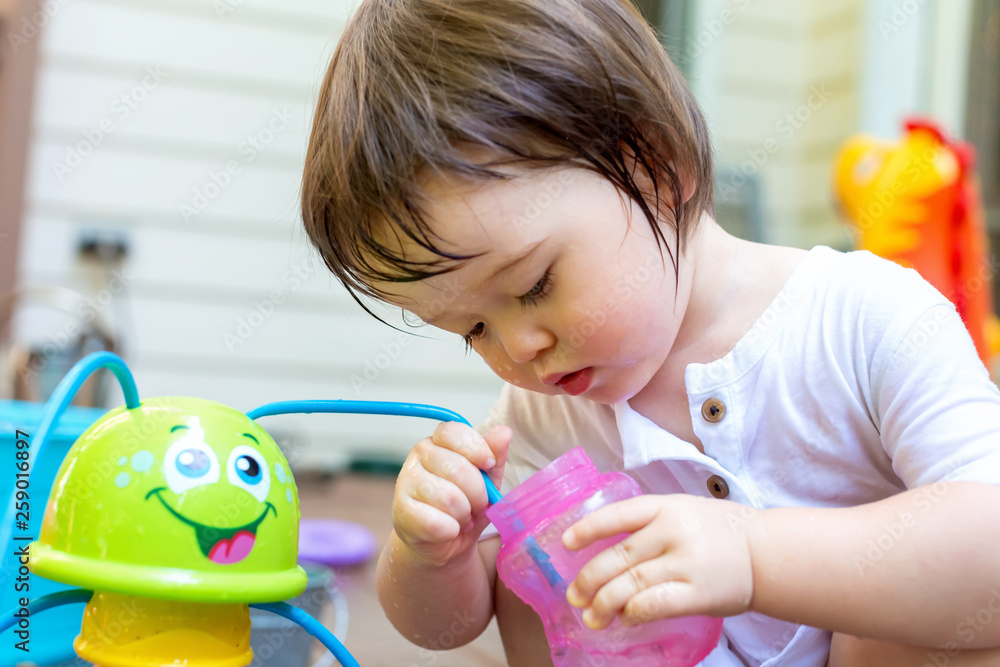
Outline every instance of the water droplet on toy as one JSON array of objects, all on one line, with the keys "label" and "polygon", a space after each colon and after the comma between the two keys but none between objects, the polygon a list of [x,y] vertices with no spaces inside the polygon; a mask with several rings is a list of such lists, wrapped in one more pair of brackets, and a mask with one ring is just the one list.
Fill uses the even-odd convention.
[{"label": "water droplet on toy", "polygon": [[144,473],[151,469],[155,461],[155,458],[151,452],[144,450],[137,452],[131,457],[131,467],[137,472]]},{"label": "water droplet on toy", "polygon": [[116,476],[115,481],[116,486],[120,488],[124,488],[128,485],[130,481],[130,477],[129,473],[125,472],[121,472]]}]

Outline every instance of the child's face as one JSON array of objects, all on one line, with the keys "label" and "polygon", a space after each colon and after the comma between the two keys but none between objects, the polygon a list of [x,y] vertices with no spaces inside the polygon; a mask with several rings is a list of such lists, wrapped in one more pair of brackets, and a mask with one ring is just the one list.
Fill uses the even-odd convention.
[{"label": "child's face", "polygon": [[[663,365],[673,344],[686,309],[690,285],[689,263],[681,261],[680,288],[675,292],[676,282],[669,256],[661,255],[646,218],[632,200],[620,198],[616,189],[599,175],[582,169],[566,168],[557,170],[519,172],[522,176],[509,181],[461,182],[457,178],[439,179],[429,184],[427,213],[432,229],[443,240],[434,242],[442,251],[479,256],[462,262],[455,271],[412,283],[378,284],[394,303],[441,329],[463,335],[498,376],[511,383],[540,393],[581,395],[600,403],[613,403],[636,395]],[[408,243],[404,251],[408,258],[437,259],[434,254]]]}]

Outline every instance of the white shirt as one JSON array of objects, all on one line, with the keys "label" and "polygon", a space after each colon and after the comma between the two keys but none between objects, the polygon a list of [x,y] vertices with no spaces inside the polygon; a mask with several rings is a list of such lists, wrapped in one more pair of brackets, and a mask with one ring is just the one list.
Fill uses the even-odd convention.
[{"label": "white shirt", "polygon": [[[693,428],[706,453],[660,428],[622,402],[610,407],[569,395],[548,396],[507,385],[484,428],[500,423],[513,427],[513,437],[502,489],[506,492],[573,446],[583,446],[600,471],[625,470],[648,493],[685,493],[709,497],[708,477],[719,474],[728,483],[730,500],[758,509],[787,506],[848,507],[876,501],[911,488],[955,479],[1000,484],[1000,394],[978,358],[969,335],[950,302],[914,272],[865,252],[840,253],[822,246],[809,251],[756,324],[725,357],[707,364],[689,364],[685,379]],[[701,663],[702,667],[767,666],[824,667],[831,633],[750,612],[725,619],[721,645]],[[860,572],[875,564],[889,544],[874,544],[854,561]],[[722,420],[712,424],[701,415],[704,401],[721,400],[727,409]],[[923,503],[914,501],[913,515],[928,511],[939,487],[930,486]]]}]

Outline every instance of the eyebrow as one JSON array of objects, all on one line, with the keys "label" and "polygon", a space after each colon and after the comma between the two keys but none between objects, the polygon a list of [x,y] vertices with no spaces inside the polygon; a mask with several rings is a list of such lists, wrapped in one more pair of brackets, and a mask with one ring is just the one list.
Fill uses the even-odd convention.
[{"label": "eyebrow", "polygon": [[259,446],[259,442],[257,438],[252,435],[248,433],[243,433],[242,435],[251,439],[252,440]]},{"label": "eyebrow", "polygon": [[533,245],[527,252],[509,262],[506,263],[497,268],[491,275],[487,277],[484,283],[491,282],[501,274],[509,270],[518,264],[529,259],[541,246],[544,241],[540,240]]},{"label": "eyebrow", "polygon": [[[487,284],[493,281],[500,275],[508,271],[520,263],[528,260],[535,254],[544,243],[544,239],[537,242],[533,245],[523,254],[501,265],[482,281],[480,284]],[[433,325],[437,318],[430,318],[423,321],[428,324]]]},{"label": "eyebrow", "polygon": [[188,426],[184,425],[174,425],[170,430],[171,433],[181,429],[188,430],[190,430]]}]

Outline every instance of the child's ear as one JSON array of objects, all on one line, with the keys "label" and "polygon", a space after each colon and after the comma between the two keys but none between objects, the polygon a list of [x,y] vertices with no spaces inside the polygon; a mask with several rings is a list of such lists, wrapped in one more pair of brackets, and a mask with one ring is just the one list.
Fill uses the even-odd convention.
[{"label": "child's ear", "polygon": [[692,198],[697,188],[697,183],[695,178],[677,169],[676,165],[671,160],[670,164],[677,174],[681,181],[682,193],[683,198],[682,203],[685,204]]},{"label": "child's ear", "polygon": [[[659,188],[654,188],[652,179],[645,169],[641,168],[634,160],[630,165],[634,180],[640,191],[646,195],[648,201],[652,200],[654,193],[658,192],[667,208],[674,208],[673,191],[667,181],[667,174],[660,174],[661,182]],[[697,188],[697,182],[695,178],[678,169],[673,161],[669,161],[669,165],[675,172],[680,181],[682,204],[686,204],[693,196]]]},{"label": "child's ear", "polygon": [[[651,196],[654,191],[650,175],[638,163],[632,151],[627,147],[623,147],[623,151],[629,163],[630,170],[636,182],[640,187],[641,191]],[[678,167],[675,160],[669,160],[667,163],[676,174],[680,181],[682,197],[682,204],[687,203],[694,195],[697,188],[697,178],[686,170]],[[674,206],[672,199],[673,194],[668,184],[666,188],[662,187],[666,183],[661,183],[660,192],[664,195],[668,206]],[[669,151],[647,144],[654,150],[660,150],[662,155],[668,155]],[[661,178],[666,178],[666,174],[661,174]]]}]

